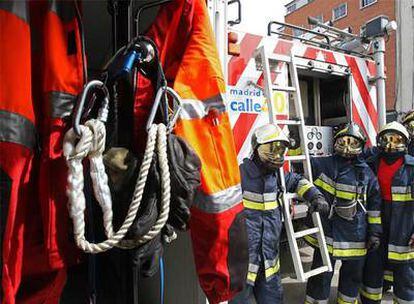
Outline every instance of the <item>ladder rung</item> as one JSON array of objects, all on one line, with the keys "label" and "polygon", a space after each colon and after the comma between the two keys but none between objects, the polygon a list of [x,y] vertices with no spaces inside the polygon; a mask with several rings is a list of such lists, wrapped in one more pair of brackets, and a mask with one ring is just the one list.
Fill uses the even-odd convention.
[{"label": "ladder rung", "polygon": [[321,267],[314,269],[308,272],[305,272],[304,274],[306,279],[312,276],[314,276],[328,271],[329,270],[328,266],[321,266]]},{"label": "ladder rung", "polygon": [[294,233],[294,237],[297,239],[305,236],[317,233],[320,231],[318,227],[314,227],[316,228],[312,228],[297,232]]},{"label": "ladder rung", "polygon": [[272,89],[275,91],[292,92],[296,92],[296,88],[294,87],[286,86],[288,87],[274,85],[273,87],[272,85]]},{"label": "ladder rung", "polygon": [[285,159],[287,161],[294,161],[292,162],[302,161],[306,160],[306,156],[304,155],[299,155],[295,156],[286,156]]},{"label": "ladder rung", "polygon": [[287,55],[284,55],[276,54],[273,53],[269,55],[269,61],[275,61],[282,62],[291,63],[291,57]]},{"label": "ladder rung", "polygon": [[275,120],[274,122],[275,124],[292,125],[300,125],[301,123],[301,121],[299,120]]}]

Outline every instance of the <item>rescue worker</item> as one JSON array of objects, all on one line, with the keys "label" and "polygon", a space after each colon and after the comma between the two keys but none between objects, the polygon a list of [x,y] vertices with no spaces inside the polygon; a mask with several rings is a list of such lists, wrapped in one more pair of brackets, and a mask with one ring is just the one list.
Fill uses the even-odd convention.
[{"label": "rescue worker", "polygon": [[408,146],[408,154],[414,156],[414,114],[414,110],[411,110],[403,116],[402,121],[402,123],[409,133],[410,135],[410,142]]},{"label": "rescue worker", "polygon": [[[333,269],[337,260],[342,262],[340,270],[337,303],[355,303],[362,280],[364,263],[367,250],[375,250],[379,247],[381,232],[381,219],[380,215],[381,199],[378,182],[373,172],[361,156],[366,140],[361,128],[356,124],[351,122],[342,126],[334,136],[334,155],[325,157],[312,158],[312,166],[314,183],[322,192],[330,205],[331,211],[328,217],[321,217]],[[305,304],[328,303],[332,278],[334,271],[310,277],[308,281]],[[320,268],[323,264],[321,254],[319,250],[315,250],[311,269]],[[310,235],[305,237],[306,241],[316,248],[318,244],[316,238]]]},{"label": "rescue worker", "polygon": [[361,291],[361,303],[380,303],[382,298],[382,291],[385,266],[390,268],[394,275],[393,287],[394,291],[394,303],[414,303],[414,192],[414,158],[407,154],[409,142],[409,133],[403,125],[397,122],[392,122],[382,127],[377,137],[377,143],[380,153],[366,160],[378,177],[382,199],[382,216],[383,234],[379,250],[368,253],[364,270],[363,285]]},{"label": "rescue worker", "polygon": [[[244,159],[240,167],[242,182],[243,201],[245,209],[249,246],[249,265],[246,288],[229,303],[248,303],[253,296],[258,304],[283,303],[283,297],[281,281],[279,271],[279,243],[282,226],[281,196],[282,190],[280,182],[279,169],[284,164],[284,156],[290,143],[287,137],[277,125],[267,124],[256,129],[252,137],[252,157]],[[296,192],[300,198],[310,202],[312,210],[328,213],[329,207],[322,194],[306,179],[295,173],[285,173],[286,188],[287,192]]]}]

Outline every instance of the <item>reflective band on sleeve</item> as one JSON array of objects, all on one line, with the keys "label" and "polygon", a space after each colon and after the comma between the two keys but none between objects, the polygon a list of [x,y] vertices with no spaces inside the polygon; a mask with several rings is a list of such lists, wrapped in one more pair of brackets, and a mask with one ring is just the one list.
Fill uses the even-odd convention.
[{"label": "reflective band on sleeve", "polygon": [[298,184],[297,189],[297,193],[300,198],[303,198],[303,196],[309,189],[313,187],[313,186],[309,181],[305,179],[301,179]]},{"label": "reflective band on sleeve", "polygon": [[321,188],[327,192],[333,195],[335,195],[335,190],[333,181],[326,176],[325,174],[321,174],[314,182],[315,185]]},{"label": "reflective band on sleeve", "polygon": [[223,96],[220,94],[216,96],[203,101],[192,99],[182,99],[182,109],[180,113],[180,118],[186,120],[201,118],[205,117],[208,113],[210,109],[214,109],[221,113],[226,111],[225,106],[223,100]]},{"label": "reflective band on sleeve", "polygon": [[19,144],[25,146],[30,149],[34,148],[36,144],[36,130],[34,125],[31,121],[24,117],[18,114],[2,110],[0,110],[0,142],[9,142]]},{"label": "reflective band on sleeve", "polygon": [[371,300],[376,301],[380,301],[382,298],[382,288],[371,288],[366,286],[362,286],[362,287],[360,290],[360,294],[364,297]]},{"label": "reflective band on sleeve", "polygon": [[372,211],[368,210],[367,212],[368,216],[375,217],[379,217],[381,216],[381,212],[379,211]]},{"label": "reflective band on sleeve", "polygon": [[[324,174],[321,174],[314,182],[314,184],[332,195],[333,195],[339,198],[349,200],[354,200],[357,198],[356,187],[351,185],[342,184],[333,182],[331,179]],[[364,193],[357,193],[359,194],[363,194],[365,201],[366,199],[366,194]]]},{"label": "reflective band on sleeve", "polygon": [[23,1],[10,1],[4,0],[6,1],[0,1],[0,10],[4,10],[15,15],[21,19],[25,22],[28,23],[28,8],[27,3],[29,2]]},{"label": "reflective band on sleeve", "polygon": [[[316,238],[311,235],[308,235],[304,236],[305,241],[307,242],[312,246],[316,248],[319,248],[318,242]],[[324,237],[326,238],[326,242],[327,248],[329,253],[332,254],[333,250],[332,241],[332,239],[328,237]]]},{"label": "reflective band on sleeve", "polygon": [[62,118],[67,116],[71,116],[72,110],[76,102],[76,96],[71,94],[65,93],[63,92],[53,91],[49,93],[49,100],[51,108],[50,110],[50,114],[52,118]]},{"label": "reflective band on sleeve", "polygon": [[345,295],[338,291],[338,299],[337,299],[339,304],[357,304],[357,299],[354,297],[350,297]]},{"label": "reflective band on sleeve", "polygon": [[262,203],[258,202],[254,202],[246,199],[243,199],[243,203],[244,207],[249,209],[265,211],[266,210],[271,210],[275,209],[279,207],[279,205],[277,201],[267,202]]},{"label": "reflective band on sleeve", "polygon": [[411,194],[411,193],[402,194],[398,194],[392,193],[392,201],[395,202],[405,202],[414,201],[414,199]]},{"label": "reflective band on sleeve", "polygon": [[219,213],[227,210],[232,208],[242,202],[242,193],[240,184],[234,186],[213,194],[208,195],[199,190],[196,194],[193,205],[194,206],[203,211],[209,213]]},{"label": "reflective band on sleeve", "polygon": [[392,282],[394,281],[393,276],[393,272],[388,270],[385,270],[384,273],[384,280],[389,281],[387,282]]},{"label": "reflective band on sleeve", "polygon": [[269,266],[267,269],[265,265],[265,275],[266,279],[268,279],[278,273],[280,268],[280,264],[279,259],[276,259],[275,261],[275,265],[273,266]]}]

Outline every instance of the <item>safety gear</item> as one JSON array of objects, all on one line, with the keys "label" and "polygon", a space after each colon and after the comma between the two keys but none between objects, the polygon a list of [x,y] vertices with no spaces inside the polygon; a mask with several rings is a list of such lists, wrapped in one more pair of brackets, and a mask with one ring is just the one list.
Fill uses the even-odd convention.
[{"label": "safety gear", "polygon": [[[66,280],[66,266],[79,262],[80,257],[70,234],[65,192],[66,171],[61,148],[62,137],[66,129],[69,115],[84,81],[82,50],[75,1],[0,1],[0,79],[0,131],[1,213],[7,220],[1,222],[2,256],[2,289],[0,302],[6,304],[24,301],[36,303],[56,303]],[[40,157],[32,158],[37,151]],[[26,216],[28,212],[37,216]],[[19,288],[19,299],[15,298]],[[33,285],[34,279],[38,284]]]},{"label": "safety gear", "polygon": [[[411,214],[414,214],[414,196],[412,192],[414,181],[414,158],[408,155],[404,155],[401,167],[396,172],[392,180],[391,189],[391,201],[383,203],[382,223],[384,232],[379,249],[368,253],[364,273],[363,287],[361,293],[361,297],[362,303],[380,303],[382,296],[382,289],[384,274],[384,270],[388,263],[392,268],[394,280],[393,284],[396,301],[400,299],[402,303],[414,301],[414,290],[412,287],[412,278],[414,274],[414,249],[408,245],[414,228],[414,219]],[[378,176],[380,157],[377,156],[369,160],[369,164]]]},{"label": "safety gear", "polygon": [[380,237],[378,236],[372,235],[368,237],[367,246],[368,251],[375,250],[377,250],[379,248],[380,242]]},{"label": "safety gear", "polygon": [[[173,82],[173,88],[183,98],[184,104],[175,129],[175,134],[185,139],[195,151],[202,161],[202,182],[195,195],[195,200],[191,210],[190,229],[196,268],[202,288],[211,304],[228,300],[243,288],[248,262],[247,243],[240,184],[240,176],[231,128],[224,101],[226,88],[217,54],[215,43],[205,2],[192,0],[178,0],[162,5],[154,22],[145,34],[156,43],[159,53],[159,57],[167,79]],[[134,108],[134,134],[135,152],[141,150],[146,137],[146,122],[153,99],[153,89],[151,81],[143,77],[138,77]],[[210,252],[220,252],[220,255],[211,255]],[[203,73],[196,72],[203,69]]]},{"label": "safety gear", "polygon": [[[351,162],[342,157],[337,155],[326,157],[311,158],[312,171],[314,179],[314,185],[320,189],[329,204],[331,208],[330,216],[321,218],[328,247],[329,252],[335,259],[359,259],[365,257],[367,250],[366,245],[367,235],[381,234],[381,218],[380,214],[381,206],[381,198],[378,183],[373,172],[364,161],[357,159]],[[311,246],[317,247],[317,239],[311,235],[304,238]],[[353,210],[350,215],[346,213],[350,206],[355,207],[355,213]],[[348,218],[345,221],[343,217]]]},{"label": "safety gear", "polygon": [[318,212],[323,216],[327,216],[329,213],[330,209],[329,205],[326,201],[323,195],[319,195],[310,201],[310,206],[308,211],[309,213]]},{"label": "safety gear", "polygon": [[336,153],[346,158],[353,158],[357,156],[362,153],[366,140],[366,138],[361,129],[357,124],[353,123],[348,123],[343,126],[339,128],[339,130],[335,133],[334,138],[334,149]]},{"label": "safety gear", "polygon": [[[258,279],[258,289],[261,295],[256,297],[265,298],[268,289],[266,283],[272,284],[273,277],[279,277],[279,248],[280,234],[282,229],[281,192],[280,178],[277,171],[264,173],[264,171],[251,159],[246,158],[240,166],[242,181],[244,212],[245,216],[249,242],[249,270],[247,276],[247,284],[255,286]],[[299,197],[309,201],[314,200],[320,193],[311,183],[298,174],[292,173],[285,173],[286,191],[298,193]],[[277,285],[275,290],[281,290],[280,285]],[[263,278],[259,279],[261,270],[263,273]]]},{"label": "safety gear", "polygon": [[413,137],[414,139],[414,110],[407,112],[403,117],[401,122],[405,127],[409,133],[412,139]]},{"label": "safety gear", "polygon": [[408,145],[410,138],[409,134],[406,128],[401,124],[397,122],[392,122],[383,126],[380,130],[377,136],[377,143],[379,148],[386,153],[401,152],[407,151]]},{"label": "safety gear", "polygon": [[287,147],[291,144],[288,138],[284,133],[282,129],[278,126],[273,124],[266,124],[254,130],[251,141],[252,149],[255,150],[257,149],[259,145],[263,145],[263,144],[275,142],[279,142],[283,144]]},{"label": "safety gear", "polygon": [[[331,207],[330,217],[321,217],[327,245],[333,267],[338,259],[342,262],[339,279],[338,303],[354,303],[358,295],[358,290],[362,280],[363,268],[368,247],[366,242],[370,235],[380,235],[382,230],[381,225],[381,200],[378,183],[373,172],[366,163],[359,158],[355,158],[351,161],[339,155],[312,158],[311,161],[314,183],[321,191]],[[305,303],[328,303],[333,272],[328,272],[309,278],[308,282]],[[315,250],[312,269],[322,266],[322,260],[319,250]],[[314,247],[318,246],[317,240],[313,235],[305,236],[305,241]]]}]

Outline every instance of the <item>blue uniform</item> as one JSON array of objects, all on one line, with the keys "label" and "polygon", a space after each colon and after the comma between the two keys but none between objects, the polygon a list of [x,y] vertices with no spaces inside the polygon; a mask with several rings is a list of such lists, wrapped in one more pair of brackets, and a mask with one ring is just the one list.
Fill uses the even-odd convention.
[{"label": "blue uniform", "polygon": [[[283,303],[283,295],[279,270],[280,266],[279,261],[279,244],[282,227],[281,193],[280,180],[277,172],[269,173],[266,174],[261,167],[252,160],[245,158],[240,167],[243,196],[243,203],[244,203],[249,246],[249,268],[246,288],[233,300],[229,303],[248,303],[248,299],[253,296],[258,304],[279,303]],[[300,175],[293,173],[288,173],[285,175],[286,187],[287,192],[295,192],[306,200],[310,200],[318,195],[319,191],[308,181]]]},{"label": "blue uniform", "polygon": [[[392,201],[383,201],[382,208],[382,220],[384,233],[379,250],[368,253],[364,271],[363,286],[361,293],[361,299],[363,303],[380,303],[382,296],[382,288],[384,276],[384,268],[388,265],[393,272],[394,282],[393,280],[395,303],[414,303],[414,249],[408,245],[411,236],[414,232],[414,157],[405,154],[403,165],[395,174],[392,181],[391,189]],[[368,163],[376,174],[379,164],[380,156],[375,156],[368,159]]]},{"label": "blue uniform", "polygon": [[[361,284],[365,257],[367,253],[366,242],[369,235],[375,235],[380,236],[382,230],[381,223],[381,196],[377,179],[368,165],[361,159],[349,160],[337,155],[312,159],[312,165],[314,184],[321,190],[331,207],[331,213],[329,217],[321,217],[328,248],[333,266],[338,259],[342,261],[339,280],[338,297],[338,303],[354,303],[358,295],[358,291]],[[306,303],[328,303],[331,283],[333,272],[312,276],[308,281]],[[315,253],[312,268],[322,267],[322,260],[318,249]],[[354,206],[352,214],[346,220],[342,215],[340,208]],[[313,246],[317,246],[317,239],[312,236],[306,236],[305,240]],[[342,208],[349,212],[349,208]]]}]

